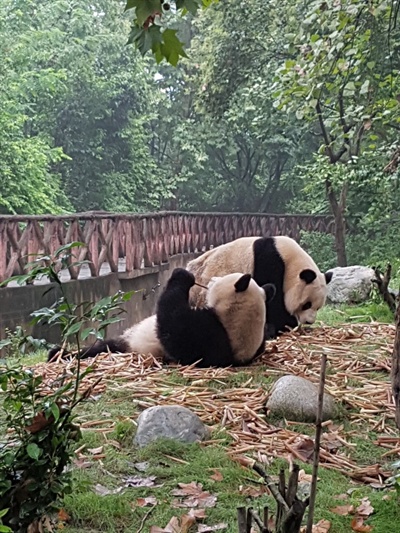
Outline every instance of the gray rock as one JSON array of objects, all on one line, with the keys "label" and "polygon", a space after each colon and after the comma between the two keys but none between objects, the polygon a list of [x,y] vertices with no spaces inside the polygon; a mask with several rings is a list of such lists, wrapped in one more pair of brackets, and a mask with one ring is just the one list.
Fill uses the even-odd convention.
[{"label": "gray rock", "polygon": [[330,270],[333,274],[332,279],[328,285],[328,290],[327,301],[333,303],[356,303],[368,300],[373,285],[372,281],[375,277],[373,269],[368,267],[356,265],[347,267],[337,267]]},{"label": "gray rock", "polygon": [[144,446],[160,438],[168,438],[188,443],[204,440],[208,437],[209,431],[197,415],[193,413],[187,408],[176,405],[170,406],[157,406],[151,407],[142,412],[139,417],[136,435],[133,441],[140,447]]},{"label": "gray rock", "polygon": [[[301,377],[291,375],[287,375],[277,380],[273,387],[266,406],[272,415],[282,416],[290,420],[308,422],[315,422],[318,402],[318,388],[312,383],[306,379]],[[325,392],[323,404],[323,421],[332,418],[335,414],[335,403],[333,397]]]}]

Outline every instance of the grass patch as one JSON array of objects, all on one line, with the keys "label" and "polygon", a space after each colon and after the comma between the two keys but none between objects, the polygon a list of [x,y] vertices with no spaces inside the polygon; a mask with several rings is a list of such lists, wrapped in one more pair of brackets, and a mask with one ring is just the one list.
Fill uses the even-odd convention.
[{"label": "grass patch", "polygon": [[320,310],[317,315],[318,321],[324,324],[332,326],[345,323],[358,322],[365,322],[376,321],[384,323],[394,323],[394,318],[393,314],[384,302],[369,301],[362,304],[354,305],[341,304],[336,306],[327,305]]},{"label": "grass patch", "polygon": [[[222,446],[202,446],[198,444],[186,445],[166,440],[161,440],[143,449],[136,449],[130,442],[119,451],[106,446],[106,456],[102,465],[95,463],[92,468],[75,471],[75,491],[65,498],[65,508],[72,518],[72,522],[63,529],[67,533],[82,531],[113,533],[122,531],[132,533],[137,532],[149,507],[138,507],[136,499],[149,496],[155,496],[158,502],[146,520],[143,531],[149,531],[152,525],[164,527],[172,517],[186,515],[187,509],[171,507],[174,497],[170,492],[181,483],[199,482],[203,484],[203,489],[217,495],[216,507],[206,509],[207,518],[203,521],[210,525],[222,522],[228,524],[227,532],[237,533],[236,507],[240,505],[250,505],[260,509],[266,504],[275,509],[274,501],[269,496],[248,497],[241,492],[241,487],[252,487],[258,491],[257,475],[230,459]],[[326,519],[332,522],[330,533],[340,533],[350,530],[351,516],[340,516],[329,510],[348,502],[358,507],[362,497],[368,496],[375,509],[375,515],[367,522],[374,525],[374,532],[389,533],[400,518],[400,508],[394,494],[389,501],[382,500],[383,493],[361,485],[351,485],[348,478],[337,472],[320,468],[315,520]],[[156,484],[161,487],[128,488],[123,494],[100,496],[91,491],[91,487],[99,483],[111,489],[121,485],[125,475],[156,476]],[[276,476],[282,467],[287,468],[287,462],[276,459],[271,466],[267,468],[269,473]],[[145,461],[150,465],[145,473],[137,472],[134,463]],[[345,493],[350,487],[355,488],[346,502],[337,499],[338,495]],[[222,475],[223,479],[217,482],[210,478],[216,468]],[[299,464],[307,473],[311,474],[311,464]],[[368,450],[364,448],[363,453],[368,454]],[[304,429],[310,428],[304,424]]]}]

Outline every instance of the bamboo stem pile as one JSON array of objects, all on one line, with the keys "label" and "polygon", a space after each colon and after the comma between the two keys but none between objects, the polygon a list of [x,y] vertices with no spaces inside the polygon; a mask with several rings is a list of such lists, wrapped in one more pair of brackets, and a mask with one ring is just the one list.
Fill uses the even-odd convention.
[{"label": "bamboo stem pile", "polygon": [[[228,368],[164,367],[153,356],[104,354],[82,362],[82,369],[93,366],[93,371],[86,376],[81,384],[82,392],[101,377],[93,392],[95,396],[111,390],[115,402],[130,399],[141,410],[154,405],[184,405],[196,413],[204,423],[216,430],[213,439],[203,445],[226,441],[226,433],[232,438],[227,451],[231,456],[249,455],[264,463],[275,457],[309,460],[304,451],[311,437],[296,429],[298,424],[284,420],[271,422],[265,409],[271,384],[263,384],[264,378],[277,378],[281,375],[292,374],[304,377],[318,385],[321,354],[326,354],[328,362],[325,389],[343,406],[344,418],[351,421],[351,430],[346,431],[343,423],[330,421],[324,422],[320,453],[320,466],[340,471],[355,480],[379,486],[389,474],[380,464],[367,465],[356,463],[350,454],[356,445],[351,441],[355,437],[368,439],[368,430],[377,434],[376,445],[382,448],[382,464],[400,454],[400,439],[394,423],[395,408],[391,392],[390,375],[391,356],[395,331],[394,326],[374,323],[329,327],[325,326],[292,332],[267,343],[266,352],[252,366],[236,369]],[[69,379],[73,378],[76,361],[37,364],[34,371],[44,376],[44,393],[50,392],[60,378]],[[89,421],[81,415],[82,428],[107,433],[113,430],[114,420]],[[314,435],[314,426],[310,424],[310,434]],[[137,412],[130,417],[135,424]]]}]

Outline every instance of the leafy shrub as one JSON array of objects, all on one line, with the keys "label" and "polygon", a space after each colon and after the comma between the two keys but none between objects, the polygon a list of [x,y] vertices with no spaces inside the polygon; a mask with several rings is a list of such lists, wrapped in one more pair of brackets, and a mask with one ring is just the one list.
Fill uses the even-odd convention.
[{"label": "leafy shrub", "polygon": [[[71,491],[71,479],[68,467],[72,459],[75,445],[80,438],[80,429],[74,422],[74,407],[89,396],[94,384],[78,398],[79,385],[91,368],[82,373],[79,360],[67,382],[64,375],[50,384],[43,384],[43,377],[35,375],[31,370],[23,368],[20,362],[0,366],[0,386],[3,391],[2,414],[0,418],[0,426],[4,425],[4,438],[0,445],[0,532],[13,531],[22,533],[28,530],[33,533],[44,530],[42,526],[48,514],[58,506],[64,495]],[[94,304],[76,305],[68,301],[57,272],[68,264],[73,256],[72,249],[83,244],[75,242],[56,250],[54,257],[41,257],[27,266],[29,273],[12,278],[22,283],[44,276],[59,286],[62,296],[54,305],[34,312],[34,323],[42,322],[61,326],[64,344],[74,339],[79,348],[80,342],[91,335],[102,338],[108,324],[118,321],[118,316],[122,311],[120,304],[130,298],[132,293],[121,293],[105,298]],[[23,353],[27,344],[34,341],[19,328],[15,334],[9,333],[2,345],[13,352]],[[85,328],[89,321],[90,326]]]}]

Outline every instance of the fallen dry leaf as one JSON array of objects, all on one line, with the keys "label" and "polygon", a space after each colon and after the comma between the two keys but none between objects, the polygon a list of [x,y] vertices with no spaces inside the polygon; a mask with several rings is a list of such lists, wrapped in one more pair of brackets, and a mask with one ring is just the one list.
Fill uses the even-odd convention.
[{"label": "fallen dry leaf", "polygon": [[209,526],[205,524],[199,524],[198,527],[197,532],[200,533],[207,533],[219,530],[227,529],[228,525],[224,523],[220,523],[212,526]]},{"label": "fallen dry leaf", "polygon": [[30,433],[34,434],[43,429],[54,422],[54,418],[52,414],[47,419],[43,411],[35,415],[32,421],[31,425],[25,427],[25,430],[30,432]]},{"label": "fallen dry leaf", "polygon": [[195,517],[197,519],[201,519],[206,518],[206,514],[205,509],[191,509],[188,514],[191,516]]},{"label": "fallen dry leaf", "polygon": [[331,512],[342,516],[346,516],[350,514],[354,514],[354,506],[352,505],[345,505],[341,506],[338,506],[330,509]]},{"label": "fallen dry leaf", "polygon": [[178,518],[174,516],[175,517],[172,517],[168,524],[163,528],[156,526],[152,526],[150,529],[150,533],[182,533],[182,532]]},{"label": "fallen dry leaf", "polygon": [[83,468],[81,469],[89,468],[93,466],[93,462],[86,460],[85,461],[86,457],[85,458],[75,459],[73,460],[73,464],[78,468]]},{"label": "fallen dry leaf", "polygon": [[259,485],[261,486],[258,488],[252,486],[248,486],[243,489],[243,488],[239,491],[242,495],[251,497],[255,498],[260,497],[266,494],[268,491],[267,487],[263,485]]},{"label": "fallen dry leaf", "polygon": [[113,494],[117,494],[123,491],[125,489],[124,485],[114,489],[109,489],[100,484],[96,484],[93,488],[93,491],[97,494],[101,496],[104,496]]},{"label": "fallen dry leaf", "polygon": [[[312,533],[328,533],[330,529],[331,525],[331,521],[321,519],[317,524],[313,525],[312,529]],[[300,531],[300,533],[306,533],[307,529],[307,526],[303,526]]]},{"label": "fallen dry leaf", "polygon": [[[306,474],[303,468],[299,471],[298,478],[298,482],[307,482],[311,483],[312,481],[312,475],[310,474]],[[317,478],[318,480],[320,479],[318,478]]]},{"label": "fallen dry leaf", "polygon": [[351,522],[351,527],[353,531],[360,533],[367,533],[373,530],[373,526],[364,524],[364,518],[360,516],[355,516]]},{"label": "fallen dry leaf", "polygon": [[136,505],[140,507],[151,506],[157,505],[158,503],[157,499],[153,496],[148,496],[150,497],[138,498],[136,501]]},{"label": "fallen dry leaf", "polygon": [[306,437],[302,437],[290,447],[291,449],[296,452],[296,454],[299,458],[305,462],[309,462],[313,455],[314,451],[314,443],[313,439]]},{"label": "fallen dry leaf", "polygon": [[58,515],[58,520],[65,522],[67,522],[70,520],[70,516],[69,515],[64,509],[60,509],[58,512],[57,517]]},{"label": "fallen dry leaf", "polygon": [[349,495],[345,493],[338,495],[334,497],[335,499],[340,500],[347,500],[349,497]]},{"label": "fallen dry leaf", "polygon": [[196,517],[192,515],[188,514],[187,515],[183,515],[181,518],[181,523],[179,532],[182,533],[187,533],[193,524],[194,525],[196,522]]},{"label": "fallen dry leaf", "polygon": [[103,446],[99,446],[101,447],[87,449],[87,451],[93,455],[97,455],[102,453],[103,451]]},{"label": "fallen dry leaf", "polygon": [[126,488],[127,487],[151,487],[155,486],[155,482],[156,476],[143,477],[137,476],[129,476],[131,477],[124,478]]},{"label": "fallen dry leaf", "polygon": [[211,479],[215,481],[219,481],[218,482],[223,480],[224,479],[222,474],[219,470],[214,468],[215,469],[211,469],[214,471],[214,474],[210,476],[210,480]]},{"label": "fallen dry leaf", "polygon": [[371,504],[368,498],[364,497],[365,498],[362,498],[360,506],[356,509],[358,515],[363,517],[367,517],[373,513],[374,509]]},{"label": "fallen dry leaf", "polygon": [[[157,526],[152,526],[150,529],[150,533],[187,533],[190,529],[196,522],[198,518],[205,518],[205,509],[196,509],[198,510],[191,509],[188,514],[184,515],[179,519],[176,516],[172,517],[170,521],[165,528],[161,528]],[[214,530],[208,529],[204,531],[212,531]]]},{"label": "fallen dry leaf", "polygon": [[207,491],[203,491],[203,487],[201,483],[192,482],[188,484],[180,483],[178,484],[181,489],[175,489],[170,493],[175,496],[186,496],[186,498],[182,500],[174,499],[172,502],[172,506],[176,508],[177,507],[213,507],[216,505],[217,497],[211,494]]}]

